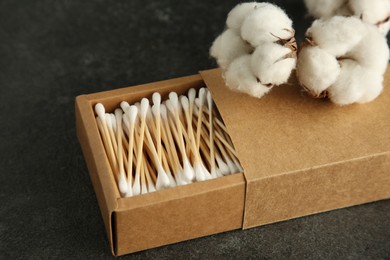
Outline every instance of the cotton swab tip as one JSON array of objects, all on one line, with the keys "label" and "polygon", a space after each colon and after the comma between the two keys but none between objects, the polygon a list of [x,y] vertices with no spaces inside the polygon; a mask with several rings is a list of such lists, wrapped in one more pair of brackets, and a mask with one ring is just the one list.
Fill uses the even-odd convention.
[{"label": "cotton swab tip", "polygon": [[184,159],[183,164],[183,174],[186,180],[186,181],[190,182],[194,179],[195,175],[194,169],[191,166],[188,160],[189,159]]},{"label": "cotton swab tip", "polygon": [[117,108],[115,111],[115,117],[118,122],[122,120],[123,113],[122,109]]},{"label": "cotton swab tip", "polygon": [[134,195],[139,195],[141,192],[141,186],[139,181],[137,182],[135,182],[133,186],[133,195],[136,196]]},{"label": "cotton swab tip", "polygon": [[145,98],[144,97],[141,101],[140,110],[140,114],[142,117],[146,117],[147,112],[149,107],[149,100]]},{"label": "cotton swab tip", "polygon": [[161,95],[159,93],[155,92],[152,96],[153,104],[155,105],[159,105],[161,102]]},{"label": "cotton swab tip", "polygon": [[189,108],[189,102],[187,97],[183,96],[181,96],[180,99],[181,104],[184,110],[188,110]]},{"label": "cotton swab tip", "polygon": [[200,101],[199,101],[201,105],[203,105],[205,101],[206,97],[206,88],[202,88],[199,90],[199,94],[198,96]]},{"label": "cotton swab tip", "polygon": [[123,194],[126,194],[128,190],[128,187],[126,178],[124,172],[121,172],[119,176],[118,184],[120,192]]},{"label": "cotton swab tip", "polygon": [[209,90],[207,93],[207,102],[209,107],[213,106],[212,105],[212,100],[211,93]]},{"label": "cotton swab tip", "polygon": [[128,189],[125,195],[125,197],[132,197],[133,196],[133,192],[131,188],[129,189]]},{"label": "cotton swab tip", "polygon": [[169,96],[169,100],[170,100],[173,107],[176,108],[178,107],[178,96],[176,92],[170,92]]},{"label": "cotton swab tip", "polygon": [[199,181],[204,181],[206,178],[202,168],[200,164],[198,163],[197,162],[194,166],[195,176],[196,180]]},{"label": "cotton swab tip", "polygon": [[105,109],[103,105],[104,104],[98,103],[95,106],[95,111],[98,116],[103,120],[105,119]]},{"label": "cotton swab tip", "polygon": [[138,113],[138,108],[134,105],[133,105],[129,107],[128,111],[129,115],[130,123],[134,124],[134,123],[136,119],[136,117]]},{"label": "cotton swab tip", "polygon": [[188,98],[191,103],[193,103],[195,99],[196,95],[196,90],[193,88],[191,88],[188,92]]},{"label": "cotton swab tip", "polygon": [[123,100],[120,104],[120,106],[122,109],[122,110],[126,112],[126,111],[130,105],[129,104],[128,102],[124,101]]},{"label": "cotton swab tip", "polygon": [[168,176],[164,173],[165,174],[159,173],[156,181],[156,188],[157,190],[161,190],[169,187],[170,186],[170,182]]}]

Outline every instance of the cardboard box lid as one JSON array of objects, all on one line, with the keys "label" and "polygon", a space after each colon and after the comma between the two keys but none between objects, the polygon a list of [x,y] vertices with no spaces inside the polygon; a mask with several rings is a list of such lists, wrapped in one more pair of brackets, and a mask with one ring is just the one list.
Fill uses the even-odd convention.
[{"label": "cardboard box lid", "polygon": [[[390,149],[390,86],[389,82],[390,70],[386,72],[385,90],[376,100],[368,104],[344,106],[338,106],[326,100],[312,98],[302,91],[298,84],[286,85],[276,87],[267,95],[260,99],[254,98],[244,94],[233,92],[225,86],[220,69],[200,72],[210,91],[225,123],[239,156],[244,172],[248,187],[254,182],[272,178],[283,175],[325,167],[360,158],[370,157],[374,155],[390,155]],[[259,192],[253,189],[247,188],[244,223],[243,228],[260,224],[247,220],[253,218],[252,213],[247,211],[259,206],[251,205],[258,200]],[[293,216],[306,215],[303,213],[298,213]],[[312,213],[319,210],[313,208]],[[387,177],[387,187],[390,182]]]}]

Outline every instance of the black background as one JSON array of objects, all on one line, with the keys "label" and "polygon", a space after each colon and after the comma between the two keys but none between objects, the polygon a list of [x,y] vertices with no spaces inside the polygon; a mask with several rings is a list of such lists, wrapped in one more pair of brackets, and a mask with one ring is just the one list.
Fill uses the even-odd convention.
[{"label": "black background", "polygon": [[[113,1],[0,0],[0,117],[1,121],[0,148],[0,259],[103,259],[111,257],[104,226],[82,154],[75,133],[74,98],[78,95],[194,74],[201,70],[215,67],[215,63],[209,58],[208,50],[214,38],[223,31],[226,14],[239,1],[193,1],[163,0],[159,1],[121,0]],[[342,258],[359,259],[381,259],[390,258],[390,201],[386,200],[287,221],[243,231],[228,232],[128,255],[124,259],[159,258],[191,258],[338,259]],[[311,21],[306,15],[302,0],[277,1],[293,19],[299,42]]]}]

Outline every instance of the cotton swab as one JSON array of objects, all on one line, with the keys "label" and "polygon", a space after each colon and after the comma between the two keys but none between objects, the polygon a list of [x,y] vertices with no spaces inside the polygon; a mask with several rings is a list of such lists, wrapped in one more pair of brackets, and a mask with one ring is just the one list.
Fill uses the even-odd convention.
[{"label": "cotton swab", "polygon": [[143,145],[145,131],[146,119],[147,110],[149,106],[149,102],[146,98],[142,98],[139,113],[141,123],[140,130],[140,135],[138,141],[138,145],[136,168],[135,178],[133,188],[133,195],[138,195],[141,193],[140,180],[141,168]]},{"label": "cotton swab", "polygon": [[[158,190],[163,189],[170,186],[171,185],[170,180],[162,165],[162,160],[160,159],[154,143],[152,138],[151,131],[155,136],[157,131],[153,121],[153,118],[151,113],[147,113],[149,124],[147,124],[145,128],[145,132],[147,144],[146,144],[149,149],[151,157],[154,162],[158,172],[157,177],[156,189]],[[158,141],[161,143],[161,140]],[[161,138],[161,134],[160,137],[158,138]],[[148,106],[150,109],[149,105]]]},{"label": "cotton swab", "polygon": [[153,101],[153,105],[154,109],[152,107],[153,111],[153,115],[155,116],[157,132],[156,131],[157,147],[157,151],[160,162],[161,160],[162,153],[161,148],[162,150],[161,141],[161,131],[160,129],[161,125],[160,121],[161,121],[160,109],[161,99],[161,95],[158,93],[154,93],[152,97]]},{"label": "cotton swab", "polygon": [[[182,168],[179,168],[181,174],[182,173],[183,174],[181,179],[187,183],[191,183],[193,179],[194,175],[193,169],[192,169],[188,159],[184,144],[182,146],[181,142],[185,142],[183,140],[183,135],[185,139],[185,132],[183,132],[184,126],[183,127],[181,121],[179,121],[179,126],[176,127],[174,122],[172,118],[168,118],[167,122],[168,121],[171,133],[174,138],[179,149],[180,154],[182,155],[182,159],[183,163]],[[179,136],[178,132],[177,127],[180,127],[182,130],[182,136]],[[167,107],[171,107],[169,108],[172,109],[170,102],[166,102]],[[178,163],[181,167],[181,165],[178,158]]]},{"label": "cotton swab", "polygon": [[[215,178],[217,177],[215,164],[214,145],[214,141],[213,122],[213,118],[212,113],[209,113],[209,124],[210,142],[210,146],[211,164],[211,175]],[[211,93],[209,92],[207,92],[206,99],[207,97],[207,102],[209,111],[212,111],[212,102]]]},{"label": "cotton swab", "polygon": [[185,185],[189,183],[190,182],[186,181],[183,175],[183,170],[181,166],[179,161],[179,157],[176,149],[172,149],[175,147],[174,139],[173,141],[172,131],[176,131],[174,127],[170,128],[168,117],[167,109],[165,105],[163,104],[162,103],[160,110],[162,118],[163,125],[164,125],[168,143],[167,147],[171,149],[167,149],[167,153],[170,157],[170,162],[173,168],[176,179],[177,186],[178,185]]},{"label": "cotton swab", "polygon": [[120,192],[125,195],[127,192],[128,188],[124,167],[123,156],[122,135],[123,131],[122,130],[122,118],[123,114],[122,110],[118,108],[118,109],[115,110],[116,126],[117,132],[118,152],[119,175],[119,177],[118,184]]},{"label": "cotton swab", "polygon": [[99,103],[95,105],[95,111],[99,118],[103,129],[104,134],[103,135],[103,139],[105,139],[109,152],[109,159],[111,162],[114,169],[115,174],[116,174],[117,168],[117,163],[114,150],[111,142],[110,137],[109,131],[106,122],[105,109],[103,105],[100,103]]},{"label": "cotton swab", "polygon": [[205,168],[200,159],[199,149],[197,149],[195,142],[195,137],[193,133],[192,125],[192,121],[190,111],[190,106],[189,101],[186,96],[181,96],[180,100],[183,108],[185,117],[186,117],[189,140],[189,142],[194,158],[194,166],[195,176],[197,181],[202,181],[206,179],[210,179],[212,177],[206,168]]},{"label": "cotton swab", "polygon": [[184,142],[182,136],[182,130],[180,126],[181,122],[179,116],[179,105],[177,93],[173,92],[172,91],[169,95],[169,97],[170,103],[167,102],[167,107],[173,115],[176,122],[179,141],[179,146],[181,146],[181,150],[183,163],[183,171],[184,175],[188,181],[192,181],[194,179],[195,175],[194,171],[189,162],[187,155],[186,155]]},{"label": "cotton swab", "polygon": [[128,167],[127,171],[128,175],[127,174],[128,192],[126,193],[126,197],[132,196],[132,185],[133,159],[134,139],[134,128],[138,111],[137,107],[135,106],[129,106],[129,110],[128,108],[126,114],[129,121],[128,132],[129,139],[128,144]]}]

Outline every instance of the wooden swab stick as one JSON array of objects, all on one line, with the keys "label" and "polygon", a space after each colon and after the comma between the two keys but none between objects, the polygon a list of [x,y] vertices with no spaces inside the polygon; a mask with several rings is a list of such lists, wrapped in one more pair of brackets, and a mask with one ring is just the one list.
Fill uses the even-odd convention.
[{"label": "wooden swab stick", "polygon": [[149,101],[145,98],[144,97],[141,101],[141,107],[140,105],[139,115],[141,120],[141,124],[139,134],[137,155],[136,170],[134,183],[133,188],[133,195],[138,195],[141,193],[140,180],[142,158],[143,146],[145,130],[146,120],[145,122],[148,106],[149,108]]},{"label": "wooden swab stick", "polygon": [[117,167],[117,163],[113,148],[112,143],[110,139],[110,136],[108,128],[106,122],[105,110],[104,106],[100,103],[99,103],[95,105],[95,111],[98,116],[100,119],[102,126],[104,134],[105,135],[103,135],[106,140],[107,146],[109,151],[108,155],[110,155],[108,157],[112,164],[114,173],[116,177],[116,175],[118,170]]},{"label": "wooden swab stick", "polygon": [[157,178],[155,170],[150,164],[148,160],[144,160],[150,174],[153,184],[155,185]]},{"label": "wooden swab stick", "polygon": [[115,155],[113,151],[111,151],[109,147],[111,144],[109,140],[107,140],[107,136],[105,136],[103,125],[101,119],[98,117],[96,117],[97,122],[100,133],[102,137],[104,146],[108,157],[111,168],[114,174],[114,176],[117,180],[117,171],[116,167],[118,167],[113,163],[116,162]]},{"label": "wooden swab stick", "polygon": [[128,188],[124,167],[123,153],[122,136],[123,131],[122,128],[122,118],[123,114],[122,110],[118,108],[118,109],[115,110],[116,126],[117,131],[118,153],[119,174],[119,177],[118,184],[120,192],[124,195],[127,193]]},{"label": "wooden swab stick", "polygon": [[190,182],[194,179],[195,175],[193,168],[191,166],[187,156],[185,147],[183,137],[180,118],[179,117],[179,106],[178,97],[176,93],[172,91],[169,95],[169,101],[171,102],[166,102],[167,107],[170,111],[174,117],[176,121],[178,136],[178,141],[180,148],[182,156],[183,162],[183,171],[185,179]]},{"label": "wooden swab stick", "polygon": [[148,128],[145,128],[145,132],[147,139],[148,140],[150,149],[152,153],[152,158],[154,161],[157,169],[158,175],[157,173],[156,189],[158,190],[163,189],[169,186],[170,184],[169,178],[168,178],[167,174],[162,166],[162,162],[160,161],[152,138],[150,132]]},{"label": "wooden swab stick", "polygon": [[[147,170],[145,166],[147,166],[143,163],[142,162],[141,169],[141,194],[145,194],[149,192],[148,191],[146,183],[146,170]],[[144,157],[143,158],[144,160]]]},{"label": "wooden swab stick", "polygon": [[144,156],[143,165],[144,163],[143,167],[145,170],[145,174],[147,182],[147,191],[150,192],[155,192],[156,190],[150,174],[149,168],[147,167],[145,158]]},{"label": "wooden swab stick", "polygon": [[172,173],[171,171],[168,163],[166,151],[163,148],[162,151],[162,157],[163,165],[164,167],[168,177],[170,181],[170,187],[174,187],[177,186],[176,180],[175,179],[172,175]]},{"label": "wooden swab stick", "polygon": [[212,177],[208,171],[204,166],[202,162],[200,157],[199,150],[196,146],[194,132],[193,134],[191,115],[189,110],[190,110],[189,102],[187,98],[188,97],[182,96],[180,99],[188,125],[188,130],[189,144],[191,148],[194,158],[194,167],[196,179],[198,181],[202,181],[206,179],[210,179]]},{"label": "wooden swab stick", "polygon": [[[114,114],[106,114],[106,119],[107,125],[111,138],[111,140],[115,155],[116,155],[116,159],[118,163],[119,164],[118,145],[117,138],[115,134],[116,130],[116,118]],[[122,152],[122,157],[124,161],[125,165],[126,169],[127,168],[128,162],[127,163],[127,158]],[[117,169],[118,173],[118,177],[119,175],[119,165],[118,165]]]},{"label": "wooden swab stick", "polygon": [[[214,120],[214,129],[215,127],[216,131],[214,131],[215,135],[220,141],[224,143],[224,144],[230,152],[231,153],[238,158],[236,150],[234,148],[231,143],[231,141],[229,142],[230,139],[226,138],[226,135],[220,130],[222,129],[218,127],[220,126],[216,124]],[[209,122],[204,119],[202,119],[202,123],[205,124],[209,129]],[[198,114],[198,119],[199,117],[199,111],[195,110],[195,114]],[[209,113],[208,114],[209,116]]]},{"label": "wooden swab stick", "polygon": [[136,106],[129,106],[126,110],[126,114],[128,122],[129,122],[128,127],[128,134],[129,138],[128,145],[128,161],[127,174],[128,192],[126,193],[126,197],[128,197],[132,196],[132,182],[133,176],[132,178],[133,172],[133,163],[134,143],[134,127],[136,122],[136,118],[138,113],[138,110]]},{"label": "wooden swab stick", "polygon": [[[217,117],[215,112],[213,112],[214,120],[222,130],[226,133],[228,133],[228,131],[226,127],[222,121]],[[200,104],[200,100],[196,98],[195,103],[199,109]],[[208,109],[204,109],[203,112],[207,114],[208,115],[209,115],[209,111]]]},{"label": "wooden swab stick", "polygon": [[[215,159],[218,165],[218,169],[216,169],[217,174],[220,173],[220,175],[225,175],[230,174],[231,171],[227,164],[223,161],[217,149],[214,149],[215,153]],[[205,149],[209,149],[210,145],[209,141],[210,139],[207,131],[205,130],[207,129],[202,128],[202,136],[201,147],[207,145],[208,148],[203,148]],[[211,159],[210,160],[211,162]]]},{"label": "wooden swab stick", "polygon": [[156,125],[157,131],[156,131],[157,151],[158,155],[160,162],[162,158],[161,133],[161,129],[160,131],[161,125],[161,118],[160,111],[161,99],[161,95],[158,93],[154,93],[152,97],[153,101],[153,104],[152,111],[155,118]]},{"label": "wooden swab stick", "polygon": [[201,130],[203,113],[203,108],[206,96],[205,88],[201,88],[199,91],[199,108],[197,126],[197,135],[196,137],[197,149],[199,149],[200,141]]},{"label": "wooden swab stick", "polygon": [[[210,142],[210,146],[211,164],[211,175],[215,178],[217,177],[216,170],[215,162],[214,145],[214,139],[213,122],[213,118],[212,113],[209,113],[209,126]],[[209,92],[207,92],[207,102],[209,111],[212,111],[212,102],[211,93]]]},{"label": "wooden swab stick", "polygon": [[[161,124],[161,110],[162,104],[160,104],[158,108],[154,105],[152,107],[153,114],[157,115],[158,112],[158,114],[159,122],[154,122],[152,117],[148,118],[150,119],[149,126],[151,134],[155,137],[156,140],[160,140],[156,142],[156,143],[160,145],[161,153],[161,157],[159,157],[159,161],[162,162],[163,168],[169,179],[170,184],[170,188],[176,186],[176,182],[170,170],[168,164],[164,161],[168,160],[164,157],[167,156],[163,153],[162,140],[166,145],[168,147],[173,147],[168,145],[168,142],[164,127]],[[158,148],[157,150],[157,155],[158,153]],[[155,101],[158,102],[158,100]]]},{"label": "wooden swab stick", "polygon": [[234,163],[230,157],[227,153],[224,146],[222,144],[219,139],[217,139],[215,140],[218,147],[221,152],[222,155],[226,163],[230,169],[232,174],[235,173],[237,173],[239,170],[235,163]]},{"label": "wooden swab stick", "polygon": [[181,166],[177,149],[175,149],[175,143],[173,135],[176,135],[175,139],[178,140],[176,129],[168,115],[166,106],[162,103],[160,110],[161,108],[161,115],[163,120],[162,121],[165,128],[166,135],[169,143],[169,145],[167,145],[167,152],[170,158],[170,162],[173,168],[173,170],[176,180],[177,185],[185,185],[189,183],[191,183],[183,176],[184,172],[182,166]]},{"label": "wooden swab stick", "polygon": [[[226,139],[220,138],[219,139],[225,146],[227,148],[226,151],[230,158],[234,163],[236,165],[239,172],[243,172],[243,169],[238,159],[237,153],[235,149],[230,144],[227,140],[230,140],[230,138],[227,134],[223,134],[221,130],[219,128],[217,132],[218,132],[224,136],[225,138]],[[217,126],[216,126],[217,128],[219,127]]]}]

